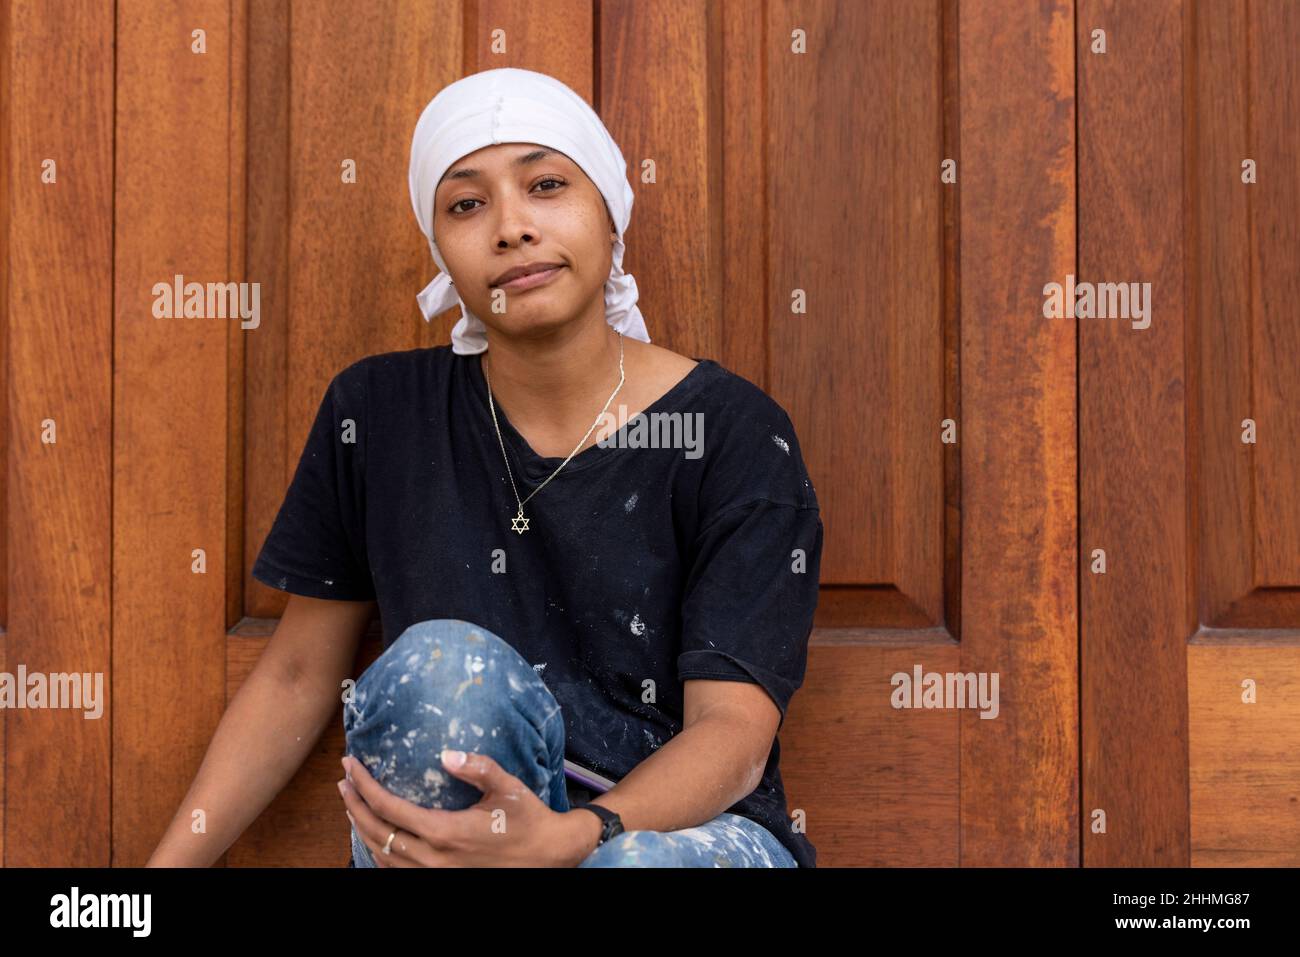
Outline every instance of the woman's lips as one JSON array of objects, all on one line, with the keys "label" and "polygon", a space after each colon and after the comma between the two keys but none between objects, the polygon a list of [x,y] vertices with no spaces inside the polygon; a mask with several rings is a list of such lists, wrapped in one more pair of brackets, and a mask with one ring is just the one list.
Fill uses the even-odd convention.
[{"label": "woman's lips", "polygon": [[563,270],[566,266],[560,265],[511,280],[496,287],[512,292],[519,292],[542,286],[549,282]]}]

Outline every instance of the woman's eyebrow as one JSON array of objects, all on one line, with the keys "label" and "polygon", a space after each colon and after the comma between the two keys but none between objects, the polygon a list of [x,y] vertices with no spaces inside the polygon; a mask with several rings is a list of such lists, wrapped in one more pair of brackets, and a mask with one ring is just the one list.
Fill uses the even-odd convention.
[{"label": "woman's eyebrow", "polygon": [[[512,166],[519,167],[527,165],[549,157],[561,155],[556,151],[543,148],[528,153],[518,157],[513,161]],[[482,174],[479,170],[471,168],[461,168],[445,175],[443,180],[476,179]]]}]

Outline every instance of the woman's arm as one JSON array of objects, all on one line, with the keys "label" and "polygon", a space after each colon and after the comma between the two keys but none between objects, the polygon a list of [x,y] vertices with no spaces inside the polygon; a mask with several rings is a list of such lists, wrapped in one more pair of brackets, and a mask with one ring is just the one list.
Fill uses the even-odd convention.
[{"label": "woman's arm", "polygon": [[[375,610],[375,602],[332,601],[291,595],[283,616],[263,654],[223,716],[194,781],[146,866],[211,866],[271,802],[301,766],[331,719],[339,715],[343,680],[350,675],[359,643]],[[195,834],[192,829],[195,810],[204,811],[206,832]]]},{"label": "woman's arm", "polygon": [[[761,685],[742,681],[692,679],[684,682],[683,730],[645,759],[611,789],[590,801],[618,813],[625,831],[642,830],[668,831],[704,824],[754,791],[760,783],[780,721],[780,711]],[[594,814],[565,815],[573,824],[573,857],[575,864],[594,851],[602,823]]]}]

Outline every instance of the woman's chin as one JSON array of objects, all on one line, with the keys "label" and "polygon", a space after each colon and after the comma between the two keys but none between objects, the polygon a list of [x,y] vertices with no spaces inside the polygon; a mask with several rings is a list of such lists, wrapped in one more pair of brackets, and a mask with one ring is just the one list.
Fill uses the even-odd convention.
[{"label": "woman's chin", "polygon": [[491,314],[490,325],[497,331],[510,336],[544,335],[560,329],[582,317],[582,310],[568,308],[565,303],[553,301],[547,302],[540,296],[528,303],[521,302],[513,303],[506,314]]}]

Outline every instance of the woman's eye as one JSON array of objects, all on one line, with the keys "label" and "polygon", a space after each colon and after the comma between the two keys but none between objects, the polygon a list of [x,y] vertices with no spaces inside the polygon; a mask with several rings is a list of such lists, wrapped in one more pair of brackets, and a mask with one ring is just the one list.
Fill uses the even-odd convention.
[{"label": "woman's eye", "polygon": [[[554,183],[558,186],[562,186],[565,185],[564,181],[554,177],[547,177],[535,185],[540,186],[546,183]],[[553,190],[542,190],[545,191],[555,191]]]},{"label": "woman's eye", "polygon": [[465,199],[453,204],[449,208],[449,212],[456,213],[464,212],[467,210],[462,210],[458,208],[464,203],[471,202],[477,202],[477,200]]}]

